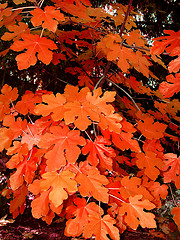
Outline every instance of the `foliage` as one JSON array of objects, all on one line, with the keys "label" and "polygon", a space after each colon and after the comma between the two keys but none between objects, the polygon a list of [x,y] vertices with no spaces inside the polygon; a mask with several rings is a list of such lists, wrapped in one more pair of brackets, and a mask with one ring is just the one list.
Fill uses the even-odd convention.
[{"label": "foliage", "polygon": [[[133,10],[131,0],[128,5],[116,4],[112,5],[116,10],[115,14],[108,13],[102,8],[94,8],[88,0],[71,0],[35,1],[13,0],[13,3],[0,3],[0,23],[2,35],[1,39],[6,47],[1,52],[2,59],[8,58],[11,63],[16,55],[17,69],[12,75],[19,74],[19,80],[23,82],[24,75],[34,82],[36,90],[23,92],[21,86],[18,94],[18,88],[3,84],[0,97],[0,120],[2,124],[0,131],[0,151],[10,159],[5,165],[12,171],[6,187],[0,193],[10,200],[10,212],[14,218],[23,213],[26,207],[26,198],[30,192],[33,196],[31,204],[33,218],[40,218],[50,225],[56,213],[59,217],[65,216],[67,220],[65,231],[66,236],[81,236],[88,239],[93,236],[97,239],[119,239],[119,235],[129,228],[135,230],[140,226],[144,228],[156,228],[155,214],[151,210],[161,208],[163,201],[171,190],[180,188],[179,127],[179,115],[180,104],[178,98],[179,86],[179,33],[172,30],[164,30],[165,35],[154,39],[154,45],[150,47],[148,41],[136,25],[135,16],[139,14]],[[57,70],[60,75],[55,77],[57,84],[55,90],[47,88],[51,83],[49,77]],[[175,206],[171,212],[179,229],[179,205],[174,201]],[[161,81],[156,74],[157,64],[159,69],[167,73],[166,80]],[[153,88],[148,87],[148,79],[153,79],[160,82],[159,87]],[[170,56],[168,67],[163,61],[163,54]]]}]

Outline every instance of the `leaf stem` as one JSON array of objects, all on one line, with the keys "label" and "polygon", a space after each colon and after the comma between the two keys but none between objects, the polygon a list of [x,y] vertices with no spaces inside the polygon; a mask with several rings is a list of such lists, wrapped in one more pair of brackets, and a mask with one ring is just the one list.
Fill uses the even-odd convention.
[{"label": "leaf stem", "polygon": [[136,107],[138,111],[142,111],[140,109],[130,94],[125,91],[125,90],[115,83],[109,79],[107,80],[113,84],[122,91],[129,97]]},{"label": "leaf stem", "polygon": [[172,189],[170,184],[168,184],[171,194],[173,202],[174,203],[177,208],[178,206],[178,205],[175,200]]},{"label": "leaf stem", "polygon": [[10,10],[12,11],[16,11],[19,10],[28,9],[29,7],[29,9],[33,8],[37,8],[37,6],[28,6],[26,7],[21,7],[14,9]]},{"label": "leaf stem", "polygon": [[130,0],[128,5],[126,13],[124,19],[123,23],[121,27],[119,35],[122,36],[123,30],[124,30],[128,15],[129,15],[131,6],[133,1],[134,0]]},{"label": "leaf stem", "polygon": [[108,195],[110,196],[117,199],[118,200],[124,203],[126,203],[126,202],[119,198],[111,194]]}]

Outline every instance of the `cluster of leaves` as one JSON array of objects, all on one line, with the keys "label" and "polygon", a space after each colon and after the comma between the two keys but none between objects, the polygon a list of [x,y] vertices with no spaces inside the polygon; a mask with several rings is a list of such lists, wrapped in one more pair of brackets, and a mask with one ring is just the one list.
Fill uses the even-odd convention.
[{"label": "cluster of leaves", "polygon": [[[23,70],[42,62],[42,64],[59,66],[68,62],[65,71],[77,77],[79,83],[72,85],[67,83],[60,93],[56,94],[43,88],[43,82],[40,83],[35,93],[27,91],[22,96],[18,96],[18,90],[6,84],[1,88],[0,103],[0,120],[2,124],[0,131],[0,151],[5,151],[9,159],[6,165],[12,172],[6,188],[0,193],[10,199],[10,211],[14,218],[23,213],[26,206],[26,198],[29,193],[34,197],[31,204],[33,218],[41,218],[50,225],[55,215],[65,216],[67,220],[65,231],[66,236],[82,236],[87,239],[94,236],[98,239],[119,239],[119,234],[124,232],[128,228],[137,229],[139,225],[143,228],[156,228],[155,215],[150,210],[157,208],[161,208],[162,200],[166,198],[172,182],[174,188],[180,189],[180,157],[177,156],[179,148],[179,135],[180,131],[178,127],[180,103],[176,96],[180,89],[179,79],[179,32],[165,31],[166,36],[162,36],[156,39],[151,49],[147,40],[137,28],[134,17],[135,13],[131,7],[131,0],[127,6],[116,4],[116,14],[112,15],[101,8],[93,8],[88,0],[54,0],[49,5],[42,0],[28,3],[23,0],[13,0],[14,4],[22,6],[13,8],[6,3],[0,4],[0,25],[4,32],[1,39],[9,44],[9,47],[1,52],[1,56],[14,55],[18,51],[16,58],[18,69]],[[153,72],[153,63],[166,67],[159,55],[165,52],[173,57],[178,57],[172,60],[168,66],[169,76],[160,85],[158,90],[152,90],[143,84],[144,79],[153,78],[158,82],[158,78]],[[180,229],[180,206],[176,205],[171,212],[175,222]],[[113,91],[104,89],[105,85],[115,87],[124,94],[119,95],[117,90]],[[137,103],[132,97],[141,99]],[[149,107],[147,101],[154,102]],[[70,24],[72,31],[66,29]],[[58,79],[64,83],[64,79]],[[145,95],[146,101],[142,101]]]}]

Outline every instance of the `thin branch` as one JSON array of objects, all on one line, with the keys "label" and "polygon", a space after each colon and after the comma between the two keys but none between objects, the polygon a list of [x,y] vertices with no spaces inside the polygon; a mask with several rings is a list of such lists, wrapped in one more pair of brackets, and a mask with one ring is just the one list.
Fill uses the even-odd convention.
[{"label": "thin branch", "polygon": [[124,30],[128,15],[129,15],[131,6],[133,1],[134,0],[130,0],[128,5],[126,13],[124,19],[123,23],[121,27],[119,35],[122,36],[123,30]]},{"label": "thin branch", "polygon": [[110,68],[111,64],[111,60],[110,62],[109,60],[107,64],[103,75],[96,84],[92,92],[98,87],[101,82],[101,86],[102,85],[104,81],[103,81],[106,77]]},{"label": "thin branch", "polygon": [[111,194],[108,195],[110,196],[117,199],[118,200],[124,203],[126,202],[117,197]]},{"label": "thin branch", "polygon": [[26,7],[21,7],[14,9],[10,10],[13,11],[14,11],[26,9],[37,8],[37,6],[28,6]]},{"label": "thin branch", "polygon": [[177,208],[178,206],[178,205],[175,200],[172,189],[170,184],[168,184],[171,194],[173,202],[174,203]]},{"label": "thin branch", "polygon": [[136,107],[138,111],[142,111],[140,109],[130,94],[125,91],[125,90],[115,83],[109,79],[106,79],[113,84],[122,91],[129,97]]},{"label": "thin branch", "polygon": [[93,141],[90,136],[87,132],[88,131],[84,131],[90,140],[93,142]]},{"label": "thin branch", "polygon": [[61,45],[63,45],[63,46],[66,50],[72,57],[74,60],[79,66],[87,76],[91,79],[90,75],[89,75],[82,65],[77,59],[77,56],[73,55],[66,46],[55,33],[54,34]]}]

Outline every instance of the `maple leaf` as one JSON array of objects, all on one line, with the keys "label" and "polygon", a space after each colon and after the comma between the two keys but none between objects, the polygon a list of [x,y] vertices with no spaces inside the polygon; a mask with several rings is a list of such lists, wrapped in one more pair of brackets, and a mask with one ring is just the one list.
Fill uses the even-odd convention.
[{"label": "maple leaf", "polygon": [[52,188],[52,189],[49,194],[49,199],[54,205],[56,207],[60,206],[63,202],[63,200],[67,199],[68,197],[68,193],[75,192],[77,191],[77,184],[75,180],[74,181],[75,174],[67,170],[65,171],[63,171],[58,174],[57,172],[48,172],[43,174],[42,176],[42,180],[40,184],[40,189],[43,191],[48,190],[51,186]]},{"label": "maple leaf", "polygon": [[10,32],[5,32],[3,36],[0,38],[4,41],[9,41],[13,39],[13,41],[18,40],[21,36],[22,33],[30,33],[30,29],[29,31],[28,26],[27,24],[23,22],[19,22],[18,25],[11,25],[7,26],[7,28],[9,31]]},{"label": "maple leaf", "polygon": [[145,154],[141,152],[142,153],[137,153],[136,158],[137,158],[136,162],[137,166],[141,169],[144,169],[144,172],[150,179],[155,180],[158,176],[160,173],[159,169],[161,169],[164,165],[163,161],[159,158],[156,157],[156,154],[150,151],[147,151]]},{"label": "maple leaf", "polygon": [[91,104],[95,105],[98,109],[99,113],[107,114],[108,115],[113,112],[114,112],[114,108],[111,104],[107,104],[114,101],[115,99],[116,92],[114,91],[107,91],[102,95],[102,90],[103,89],[99,88],[97,89],[96,89],[92,92],[88,92],[86,98]]},{"label": "maple leaf", "polygon": [[122,215],[126,214],[124,218],[124,220],[132,229],[136,230],[139,224],[140,224],[142,228],[147,228],[145,227],[152,228],[156,228],[156,223],[154,219],[155,218],[154,214],[143,211],[143,209],[150,210],[154,208],[156,206],[148,200],[147,199],[142,201],[142,195],[137,195],[133,197],[130,196],[129,199],[129,203],[124,202],[122,203],[122,207],[119,207],[119,214]]},{"label": "maple leaf", "polygon": [[13,193],[13,199],[10,203],[10,208],[9,212],[13,214],[13,218],[16,218],[18,216],[19,212],[22,214],[25,208],[24,205],[26,198],[26,197],[28,194],[28,190],[26,185],[23,185],[15,191]]},{"label": "maple leaf", "polygon": [[[24,41],[18,40],[17,40],[11,45],[11,49],[14,51],[22,51],[26,48],[28,50],[24,53],[19,54],[16,58],[19,70],[26,69],[32,65],[35,65],[37,61],[37,58],[41,61],[46,64],[49,64],[51,61],[53,56],[53,52],[50,50],[54,50],[58,48],[57,47],[55,43],[51,40],[46,38],[47,37],[40,37],[39,35],[27,34],[25,33],[21,35],[22,40]],[[37,54],[38,52],[37,57],[36,56],[36,52]]]},{"label": "maple leaf", "polygon": [[35,173],[35,172],[37,169],[37,163],[39,159],[38,158],[33,156],[34,155],[34,151],[36,151],[36,149],[35,149],[27,156],[25,156],[23,161],[19,163],[16,167],[17,169],[15,173],[11,175],[10,180],[10,184],[13,191],[14,191],[20,187],[22,184],[23,186],[24,181],[29,184],[32,183]]},{"label": "maple leaf", "polygon": [[52,115],[51,116],[54,121],[62,120],[64,116],[64,112],[67,110],[64,107],[64,103],[66,102],[66,98],[62,95],[59,93],[57,93],[55,97],[54,94],[44,95],[42,97],[42,101],[48,105],[42,104],[40,104],[36,106],[35,110],[34,110],[37,115],[41,115],[46,116],[52,113]]},{"label": "maple leaf", "polygon": [[154,122],[154,119],[151,117],[147,117],[143,119],[143,123],[142,121],[139,121],[137,127],[145,137],[149,139],[154,139],[152,138],[157,139],[162,138],[164,135],[164,133],[167,127],[165,124],[157,122]]},{"label": "maple leaf", "polygon": [[87,204],[86,200],[83,198],[76,198],[75,197],[74,202],[75,205],[68,206],[66,209],[66,210],[69,215],[70,211],[72,215],[76,217],[72,219],[70,219],[66,222],[65,235],[68,236],[73,236],[73,237],[81,235],[83,232],[84,227],[87,225],[88,221],[88,215],[93,213],[95,212],[99,213],[100,207],[93,202],[91,202]]},{"label": "maple leaf", "polygon": [[33,114],[34,114],[34,110],[36,106],[36,105],[34,104],[39,103],[42,101],[42,97],[37,95],[30,91],[26,91],[24,95],[22,97],[20,101],[19,100],[15,106],[15,110],[20,113],[24,115],[28,114],[29,112]]},{"label": "maple leaf", "polygon": [[38,26],[42,24],[42,27],[47,29],[53,32],[56,32],[58,23],[58,21],[62,21],[65,20],[64,15],[58,10],[55,7],[51,6],[47,6],[44,8],[44,12],[43,10],[39,8],[35,9],[30,12],[33,16],[31,19],[31,21],[34,27]]},{"label": "maple leaf", "polygon": [[22,144],[20,143],[22,142],[14,141],[13,146],[9,148],[8,147],[7,155],[13,155],[10,159],[6,164],[6,166],[10,169],[16,168],[17,165],[24,160],[24,156],[28,154],[28,148],[26,143]]},{"label": "maple leaf", "polygon": [[4,20],[3,19],[3,17],[7,17],[11,15],[12,11],[10,10],[13,8],[7,8],[7,1],[6,3],[0,4],[0,21]]},{"label": "maple leaf", "polygon": [[27,121],[26,120],[22,120],[20,117],[16,119],[16,122],[14,116],[12,115],[7,115],[4,117],[3,124],[4,126],[9,127],[9,128],[11,131],[13,135],[13,139],[17,138],[18,136],[22,135],[22,134],[25,129],[27,125]]},{"label": "maple leaf", "polygon": [[38,126],[36,124],[32,124],[28,123],[27,126],[27,127],[24,131],[22,135],[21,143],[23,144],[26,143],[28,147],[29,151],[30,150],[34,147],[33,146],[38,144],[41,138],[41,134],[38,133]]},{"label": "maple leaf", "polygon": [[154,200],[153,199],[152,195],[149,192],[142,184],[142,179],[141,179],[137,177],[133,177],[129,178],[129,176],[126,176],[122,178],[121,182],[121,186],[119,190],[119,191],[124,199],[128,199],[129,197],[133,197],[137,195],[141,195],[143,196],[142,200],[147,199],[150,201]]},{"label": "maple leaf", "polygon": [[133,134],[124,132],[123,131],[119,134],[118,134],[115,132],[110,132],[107,130],[103,131],[101,130],[105,138],[110,139],[110,137],[112,137],[112,141],[116,147],[117,146],[120,149],[124,151],[126,149],[131,149],[131,151],[136,152],[141,152],[141,150],[137,141],[133,139],[132,140]]},{"label": "maple leaf", "polygon": [[66,102],[65,107],[67,110],[64,114],[64,118],[66,125],[71,124],[69,123],[74,123],[76,127],[82,131],[84,131],[86,130],[88,126],[92,124],[92,121],[99,121],[99,115],[97,112],[97,107],[88,102],[83,102],[81,103],[77,101],[74,102],[67,103]]},{"label": "maple leaf", "polygon": [[180,90],[180,73],[176,73],[178,74],[175,74],[175,77],[171,74],[166,77],[167,81],[168,82],[163,81],[159,86],[159,90],[163,95],[164,97],[168,98],[173,96],[174,94],[179,92]]},{"label": "maple leaf", "polygon": [[13,134],[11,130],[6,128],[1,128],[0,131],[0,144],[1,142],[0,147],[0,152],[4,150],[4,149],[8,149],[11,145],[13,138],[14,135]]},{"label": "maple leaf", "polygon": [[16,100],[18,96],[18,93],[17,88],[12,89],[9,85],[6,84],[2,87],[1,92],[2,94],[0,96],[0,121],[2,121],[4,119],[5,115],[10,113],[10,108],[9,104]]},{"label": "maple leaf", "polygon": [[179,207],[174,207],[171,212],[172,215],[174,215],[173,219],[177,225],[180,230],[180,205],[179,203]]},{"label": "maple leaf", "polygon": [[179,45],[180,39],[179,41],[180,35],[180,31],[176,32],[175,32],[172,30],[164,30],[164,33],[170,36],[165,36],[159,37],[154,39],[153,47],[151,49],[151,53],[158,55],[162,53],[166,48],[166,52],[168,53],[172,53],[170,55],[172,56],[176,55],[179,50]]},{"label": "maple leaf", "polygon": [[166,153],[168,154],[164,154],[164,158],[165,158],[164,162],[165,166],[161,169],[165,172],[163,174],[164,178],[164,182],[167,183],[171,182],[171,181],[175,182],[176,187],[179,188],[180,186],[180,157],[177,157],[177,155],[172,153]]},{"label": "maple leaf", "polygon": [[39,143],[38,142],[38,146],[42,148],[46,148],[50,147],[54,145],[54,146],[50,151],[45,154],[45,156],[47,159],[47,165],[49,170],[52,171],[59,169],[66,164],[66,158],[70,163],[74,163],[77,159],[79,155],[81,152],[78,146],[77,145],[81,146],[85,145],[85,140],[83,137],[79,136],[80,134],[79,130],[74,130],[70,131],[70,129],[66,126],[63,127],[59,126],[52,126],[50,129],[50,133],[47,133],[43,135]]},{"label": "maple leaf", "polygon": [[46,216],[48,214],[49,210],[49,197],[50,189],[49,191],[45,191],[41,192],[40,196],[36,197],[31,203],[32,211],[32,215],[33,217],[38,219],[42,217],[42,216]]},{"label": "maple leaf", "polygon": [[106,203],[108,202],[108,198],[109,198],[107,191],[109,190],[102,185],[105,185],[109,183],[109,182],[107,178],[99,173],[98,169],[94,167],[92,167],[88,172],[88,174],[87,175],[82,173],[83,174],[79,174],[76,176],[76,180],[80,185],[78,188],[80,192],[83,197],[90,196],[92,196],[99,201]]},{"label": "maple leaf", "polygon": [[87,15],[86,11],[87,7],[85,6],[91,6],[91,3],[87,0],[74,0],[76,1],[70,0],[66,0],[66,2],[65,2],[61,0],[54,0],[58,7],[59,7],[64,11],[71,14],[71,15],[76,16],[82,20],[80,21],[86,21],[84,22],[91,20],[91,18]]},{"label": "maple leaf", "polygon": [[89,216],[89,222],[84,228],[83,235],[85,238],[89,238],[93,235],[95,236],[97,240],[108,240],[107,233],[112,239],[116,240],[120,238],[118,228],[113,225],[116,223],[116,220],[114,219],[109,215],[104,215],[102,219],[101,216],[101,215],[97,213],[95,213],[90,215]]},{"label": "maple leaf", "polygon": [[151,181],[147,186],[148,189],[155,198],[155,199],[159,199],[161,197],[163,199],[165,199],[167,197],[168,193],[168,186],[164,184],[162,185],[161,186],[159,182],[157,182]]},{"label": "maple leaf", "polygon": [[111,170],[112,170],[112,157],[113,159],[116,155],[114,149],[110,147],[106,147],[105,145],[109,145],[112,143],[101,136],[97,136],[97,137],[94,142],[89,140],[87,140],[87,144],[82,148],[82,154],[86,155],[87,154],[89,153],[87,160],[92,166],[97,166],[98,164],[99,163],[101,167]]}]

